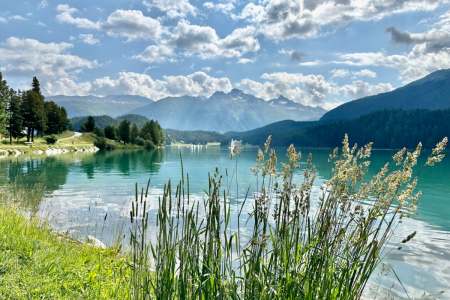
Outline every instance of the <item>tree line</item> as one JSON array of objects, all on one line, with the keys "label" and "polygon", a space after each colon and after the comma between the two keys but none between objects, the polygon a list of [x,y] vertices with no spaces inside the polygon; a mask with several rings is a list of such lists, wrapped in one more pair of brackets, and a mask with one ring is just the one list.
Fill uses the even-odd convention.
[{"label": "tree line", "polygon": [[151,120],[147,122],[140,128],[135,124],[127,120],[122,120],[118,126],[110,125],[107,126],[103,129],[96,127],[94,116],[89,116],[80,131],[94,133],[99,139],[97,142],[100,147],[98,148],[106,148],[107,146],[104,138],[127,144],[133,144],[146,147],[147,148],[154,148],[164,144],[164,132],[160,125],[157,121]]},{"label": "tree line", "polygon": [[39,81],[36,77],[33,77],[31,89],[26,91],[16,90],[9,87],[1,72],[0,73],[0,134],[3,136],[8,136],[11,145],[14,139],[19,139],[26,136],[28,142],[33,142],[36,135],[41,136],[61,133],[70,127],[70,123],[65,109],[52,101],[45,101],[45,97],[42,94]]}]

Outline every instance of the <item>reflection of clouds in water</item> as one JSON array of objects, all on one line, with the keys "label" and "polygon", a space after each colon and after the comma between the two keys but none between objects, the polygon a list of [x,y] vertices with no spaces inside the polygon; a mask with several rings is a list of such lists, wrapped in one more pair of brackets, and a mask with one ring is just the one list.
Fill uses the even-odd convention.
[{"label": "reflection of clouds in water", "polygon": [[[405,219],[398,227],[393,238],[393,243],[385,250],[386,258],[384,261],[385,266],[380,266],[377,271],[371,279],[370,287],[365,295],[367,299],[372,299],[374,295],[380,295],[380,293],[387,293],[396,298],[408,298],[403,289],[402,284],[406,288],[408,295],[414,299],[450,299],[450,232],[440,231],[424,222],[412,219]],[[397,249],[401,240],[416,230],[417,234],[412,240],[405,244],[401,244],[402,250]],[[401,285],[391,270],[393,268],[401,281]],[[381,286],[374,286],[374,282]]]},{"label": "reflection of clouds in water", "polygon": [[[436,299],[445,299],[439,293],[443,290],[448,291],[450,280],[450,233],[437,230],[424,222],[413,219],[404,219],[395,232],[392,244],[385,250],[386,258],[384,264],[392,266],[406,288],[409,295],[419,299],[424,295],[437,295]],[[55,191],[51,196],[41,203],[40,214],[47,217],[50,223],[56,230],[69,232],[77,238],[84,239],[88,235],[92,235],[109,245],[116,241],[121,233],[127,242],[129,223],[129,214],[134,195],[125,193],[103,195],[71,189]],[[389,295],[398,298],[406,297],[402,287],[391,271],[381,267],[372,278],[366,293],[365,298],[371,299],[373,295],[381,295],[387,291]],[[159,203],[159,198],[163,196],[163,188],[150,188],[147,203],[147,210],[149,214],[149,240],[155,243],[157,234],[156,220]],[[250,236],[252,223],[246,221],[253,206],[253,196],[250,196],[243,206],[240,228],[243,246]],[[237,217],[244,199],[238,201],[231,199],[231,231],[238,231]],[[200,203],[200,216],[204,216],[203,203],[205,193],[190,194],[190,204]],[[399,242],[413,231],[417,231],[417,235],[408,244],[402,244],[402,250],[397,249]],[[312,198],[316,199],[321,192],[320,187],[316,185],[312,191]],[[171,212],[175,218],[176,210]],[[187,208],[187,197],[184,204]],[[273,201],[270,208],[273,212]],[[312,203],[312,211],[314,207],[316,203]]]}]

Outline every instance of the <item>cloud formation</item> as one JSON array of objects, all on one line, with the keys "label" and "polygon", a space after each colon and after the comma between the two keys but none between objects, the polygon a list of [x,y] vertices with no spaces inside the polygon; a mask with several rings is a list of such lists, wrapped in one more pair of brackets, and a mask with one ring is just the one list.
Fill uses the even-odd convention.
[{"label": "cloud formation", "polygon": [[1,70],[11,75],[28,76],[40,75],[50,79],[64,77],[71,77],[75,74],[85,69],[90,69],[94,68],[98,65],[96,61],[91,61],[69,53],[68,50],[74,46],[69,43],[44,43],[34,39],[24,39],[13,37],[9,37],[0,47],[0,60]]}]

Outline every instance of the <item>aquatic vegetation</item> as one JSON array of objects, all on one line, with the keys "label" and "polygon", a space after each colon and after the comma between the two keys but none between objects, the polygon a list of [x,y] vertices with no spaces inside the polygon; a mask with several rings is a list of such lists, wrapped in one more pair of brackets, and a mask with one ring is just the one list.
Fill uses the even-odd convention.
[{"label": "aquatic vegetation", "polygon": [[[149,220],[147,201],[154,201],[146,190],[136,188],[136,194],[130,214],[132,229],[130,242],[133,261],[131,287],[133,299],[359,299],[363,293],[369,278],[381,261],[383,252],[401,218],[414,211],[420,193],[415,190],[417,183],[414,173],[422,148],[420,144],[412,151],[402,149],[372,177],[367,176],[371,155],[372,143],[361,147],[351,146],[346,135],[340,149],[335,149],[329,157],[334,169],[331,177],[318,191],[314,186],[316,173],[311,155],[302,161],[300,153],[292,146],[287,149],[287,162],[278,167],[276,151],[270,147],[270,138],[258,153],[254,173],[258,180],[257,192],[242,199],[234,198],[218,170],[209,176],[209,185],[204,201],[191,200],[189,190],[189,175],[184,173],[174,192],[170,181],[165,185],[163,196],[158,199],[159,207],[156,220]],[[447,139],[443,139],[433,151],[428,160],[432,164],[442,160]],[[148,222],[154,222],[157,229],[156,243],[147,240]],[[232,214],[231,201],[242,201],[239,214]],[[251,214],[242,214],[244,205],[252,205]],[[301,165],[303,173],[300,179],[294,175]],[[241,229],[243,224],[250,228],[250,232]],[[404,239],[407,243],[414,235]]]}]

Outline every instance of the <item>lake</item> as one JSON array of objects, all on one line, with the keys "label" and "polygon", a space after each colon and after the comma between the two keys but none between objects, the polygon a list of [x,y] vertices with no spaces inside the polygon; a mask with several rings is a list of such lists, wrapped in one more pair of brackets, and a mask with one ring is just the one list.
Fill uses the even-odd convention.
[{"label": "lake", "polygon": [[[213,172],[216,167],[223,173],[235,174],[236,165],[239,184],[238,190],[241,198],[249,187],[254,189],[255,181],[250,169],[255,163],[256,149],[250,148],[242,152],[237,163],[229,157],[228,149],[222,148],[196,149],[197,150],[165,148],[165,150],[149,152],[144,151],[114,152],[91,154],[74,154],[42,158],[21,158],[0,161],[0,185],[15,184],[17,189],[25,191],[33,190],[23,204],[27,211],[36,213],[47,220],[57,230],[67,232],[78,239],[85,239],[87,235],[92,235],[109,245],[128,232],[130,200],[134,197],[135,182],[144,187],[150,177],[152,200],[150,207],[151,216],[155,214],[157,207],[157,196],[161,194],[163,186],[170,178],[176,183],[181,177],[180,152],[184,167],[190,178],[190,190],[194,197],[202,198],[208,183],[208,172]],[[404,220],[396,232],[395,240],[400,240],[412,232],[417,231],[415,238],[400,250],[395,247],[386,252],[386,262],[373,277],[369,288],[370,292],[379,295],[387,290],[398,297],[406,298],[411,297],[431,299],[450,299],[450,159],[445,159],[443,163],[433,168],[425,167],[422,160],[417,169],[419,180],[418,189],[423,192],[416,214],[413,218]],[[321,149],[309,149],[301,152],[311,152],[318,172],[317,185],[329,178],[331,170],[328,160],[329,150]],[[373,155],[373,171],[391,159],[392,151],[376,150]],[[404,289],[396,279],[392,268],[401,280]],[[277,149],[279,157],[284,156],[284,149]],[[240,199],[232,203],[236,207],[240,207]]]}]

